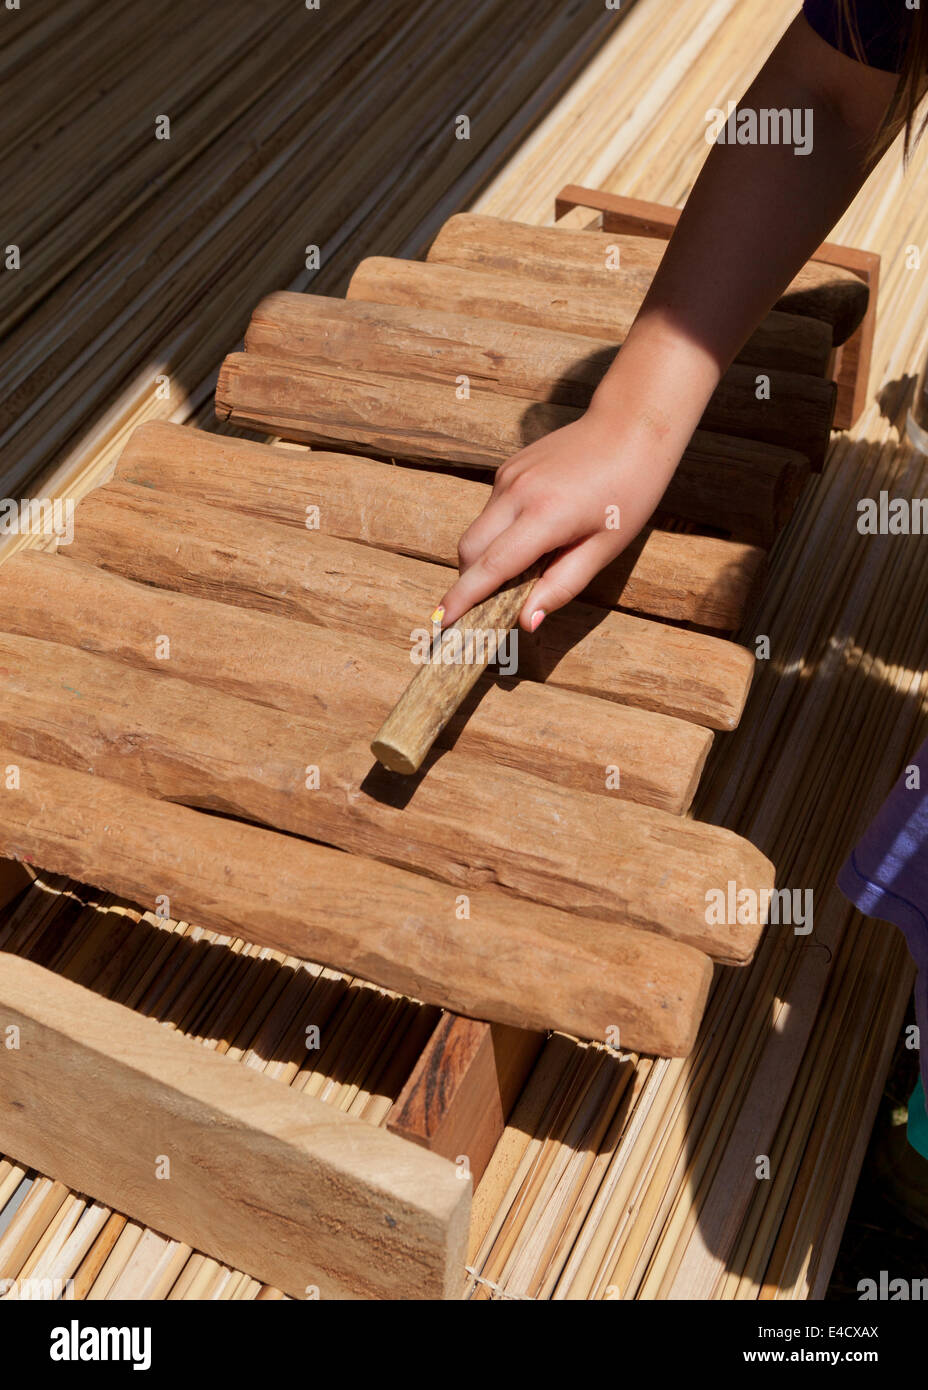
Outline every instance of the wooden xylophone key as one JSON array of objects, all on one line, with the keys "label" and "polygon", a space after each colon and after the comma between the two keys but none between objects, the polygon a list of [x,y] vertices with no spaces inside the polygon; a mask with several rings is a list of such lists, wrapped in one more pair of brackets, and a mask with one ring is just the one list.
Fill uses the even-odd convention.
[{"label": "wooden xylophone key", "polygon": [[[773,886],[772,866],[753,846],[723,828],[682,819],[659,810],[559,788],[550,782],[500,766],[487,778],[483,766],[450,750],[412,790],[371,773],[369,749],[334,719],[326,727],[163,673],[158,674],[42,639],[2,634],[0,661],[8,673],[0,694],[0,739],[24,757],[37,757],[136,788],[157,798],[216,811],[412,869],[468,892],[485,887],[585,916],[667,936],[728,962],[744,962],[752,955],[763,927],[763,894]],[[707,904],[732,881],[748,890],[755,908],[723,921],[708,920]]]},{"label": "wooden xylophone key", "polygon": [[[0,609],[5,630],[92,651],[155,672],[166,669],[152,632],[170,636],[170,671],[183,679],[299,716],[324,728],[334,710],[345,724],[360,730],[376,728],[402,693],[408,674],[394,647],[362,634],[318,626],[130,580],[80,560],[25,550],[0,566]],[[528,681],[488,684],[475,707],[452,720],[442,741],[469,756],[545,778],[565,787],[684,813],[691,802],[712,741],[711,732],[688,721]],[[621,776],[608,776],[609,766],[621,766]]]},{"label": "wooden xylophone key", "polygon": [[[565,287],[538,277],[468,269],[436,262],[423,262],[371,256],[359,262],[346,291],[346,298],[419,307],[439,305],[456,313],[605,338],[624,340],[641,304],[633,292],[626,296],[604,296],[600,290]],[[736,360],[765,369],[779,369],[825,375],[832,347],[832,330],[826,321],[772,309],[741,349]]]},{"label": "wooden xylophone key", "polygon": [[[127,483],[110,483],[81,501],[69,554],[143,582],[388,641],[410,660],[430,633],[428,619],[451,577],[450,569],[331,537],[253,518],[245,539],[240,517],[230,512]],[[518,653],[518,676],[687,719],[709,728],[731,729],[740,718],[755,667],[751,653],[730,641],[575,601],[550,617]]]},{"label": "wooden xylophone key", "polygon": [[[572,288],[597,289],[634,297],[641,304],[666,248],[664,241],[615,230],[603,236],[553,227],[541,227],[486,215],[462,213],[450,217],[439,231],[428,253],[428,261],[472,269],[534,277]],[[848,269],[811,260],[801,268],[775,306],[777,310],[810,316],[831,325],[834,345],[842,344],[856,329],[865,315],[869,297],[867,285]]]},{"label": "wooden xylophone key", "polygon": [[[404,380],[421,379],[447,387],[466,375],[471,388],[524,399],[584,407],[622,344],[614,337],[596,337],[463,314],[425,305],[407,306],[278,291],[255,308],[245,338],[246,351],[258,357],[287,359],[326,371],[336,361],[341,371],[381,372]],[[834,382],[810,373],[765,368],[766,392],[758,395],[757,369],[738,362],[727,369],[700,422],[704,429],[777,444],[803,452],[817,468],[828,445],[836,391]]]},{"label": "wooden xylophone key", "polygon": [[[115,479],[307,530],[317,527],[322,533],[450,566],[457,565],[457,540],[490,496],[489,484],[419,467],[387,467],[363,456],[317,451],[296,451],[150,421],[133,431],[118,461]],[[741,624],[763,578],[764,554],[758,547],[724,539],[652,528],[595,579],[581,599],[721,630],[733,630]]]},{"label": "wooden xylophone key", "polygon": [[[226,357],[217,383],[216,414],[242,426],[280,434],[287,439],[417,462],[443,462],[492,471],[526,445],[578,417],[578,408],[543,402],[532,403],[487,392],[472,391],[466,403],[457,402],[453,391],[432,382],[410,380],[399,390],[396,379],[381,373],[303,368],[291,360],[258,358],[246,352]],[[661,502],[666,511],[691,522],[725,530],[743,540],[770,542],[791,514],[809,471],[809,460],[797,450],[697,429]]]}]

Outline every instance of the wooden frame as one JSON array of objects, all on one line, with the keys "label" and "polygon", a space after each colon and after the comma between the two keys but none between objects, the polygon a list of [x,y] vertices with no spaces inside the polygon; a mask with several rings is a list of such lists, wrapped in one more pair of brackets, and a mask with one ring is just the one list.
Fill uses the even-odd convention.
[{"label": "wooden frame", "polygon": [[[867,311],[862,322],[845,343],[833,348],[828,374],[837,382],[837,396],[833,428],[848,429],[856,422],[866,404],[876,318],[879,280],[880,256],[875,253],[824,241],[810,259],[845,268],[865,281],[870,293]],[[556,221],[579,207],[602,213],[602,231],[669,239],[679,219],[681,209],[576,185],[566,185],[554,200]]]},{"label": "wooden frame", "polygon": [[442,1158],[261,1075],[19,956],[3,954],[0,974],[0,1100],[3,1146],[22,1161],[165,1233],[241,1267],[296,1298],[443,1298],[459,1296],[463,1284],[471,1189],[467,1175]]}]

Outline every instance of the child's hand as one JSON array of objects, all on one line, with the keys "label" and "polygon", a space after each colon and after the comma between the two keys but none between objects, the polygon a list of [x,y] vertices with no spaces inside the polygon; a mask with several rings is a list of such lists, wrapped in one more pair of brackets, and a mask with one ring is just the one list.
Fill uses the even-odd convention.
[{"label": "child's hand", "polygon": [[622,551],[645,525],[668,483],[679,456],[667,448],[668,425],[642,412],[628,419],[591,407],[581,418],[524,448],[498,470],[489,502],[461,538],[459,546],[460,576],[441,600],[441,622],[447,626],[544,555],[551,557],[520,615],[519,625],[528,632],[536,629],[544,615],[566,604],[586,587],[598,571]]}]

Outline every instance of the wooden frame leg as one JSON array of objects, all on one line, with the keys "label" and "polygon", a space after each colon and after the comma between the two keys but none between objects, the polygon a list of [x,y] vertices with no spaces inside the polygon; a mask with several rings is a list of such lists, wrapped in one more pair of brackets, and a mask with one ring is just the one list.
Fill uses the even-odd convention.
[{"label": "wooden frame leg", "polygon": [[455,1162],[465,1159],[475,1186],[483,1173],[544,1042],[546,1034],[470,1019],[444,1012],[387,1118],[388,1130]]},{"label": "wooden frame leg", "polygon": [[447,1161],[253,1070],[21,957],[0,952],[0,1151],[112,1206],[125,1214],[301,1299],[309,1297],[409,1299],[460,1298],[463,1288],[471,1186]]}]

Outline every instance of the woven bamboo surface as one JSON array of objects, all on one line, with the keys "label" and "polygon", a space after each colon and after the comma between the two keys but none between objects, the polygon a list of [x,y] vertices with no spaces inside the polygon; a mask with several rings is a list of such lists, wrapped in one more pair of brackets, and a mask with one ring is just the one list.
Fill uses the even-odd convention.
[{"label": "woven bamboo surface", "polygon": [[[780,867],[780,883],[815,892],[816,926],[811,939],[771,931],[750,972],[721,971],[698,1048],[686,1062],[626,1058],[558,1036],[550,1039],[475,1197],[469,1292],[477,1298],[802,1298],[823,1296],[912,978],[895,932],[860,920],[830,885],[844,854],[920,738],[925,713],[925,571],[918,537],[862,538],[856,531],[856,501],[884,489],[917,496],[926,486],[921,462],[902,440],[907,392],[928,343],[928,291],[908,248],[928,249],[928,173],[917,157],[905,181],[894,151],[830,238],[880,252],[884,260],[870,405],[850,436],[838,438],[828,467],[778,544],[763,604],[743,639],[769,633],[772,657],[759,674],[741,730],[718,747],[694,811],[749,836]],[[639,0],[614,27],[600,29],[598,51],[475,201],[471,193],[535,116],[534,92],[497,123],[495,156],[472,154],[442,190],[425,178],[412,208],[394,185],[390,213],[377,218],[377,180],[365,164],[351,199],[332,166],[332,276],[368,251],[414,253],[449,213],[465,207],[528,221],[550,222],[557,188],[573,181],[679,206],[705,154],[703,112],[738,96],[795,10],[783,0],[759,10],[744,0],[691,0],[684,26],[668,25],[660,0]],[[0,929],[0,947],[21,951],[160,1017],[268,1072],[377,1122],[382,1120],[435,1016],[431,1011],[313,967],[106,903],[84,903],[50,881],[36,885]],[[234,318],[281,279],[276,264],[258,281],[245,221],[230,238],[224,275],[190,285],[181,327],[152,326],[129,357],[113,346],[110,375],[101,374],[94,411],[47,412],[3,490],[42,470],[73,494],[104,477],[130,425],[154,413],[204,423],[211,373],[243,325]],[[0,1162],[0,1276],[76,1277],[76,1292],[88,1297],[275,1297],[274,1291],[114,1215],[50,1180]],[[40,331],[53,332],[54,316],[42,303],[21,320],[51,393],[78,363],[75,345],[42,359]],[[293,1039],[310,997],[329,1020],[328,1045],[311,1070]],[[191,388],[167,403],[156,399],[151,381],[165,360]],[[274,223],[280,206],[255,189],[252,201]],[[756,1158],[771,1158],[771,1178],[756,1179]],[[467,62],[475,82],[487,77],[478,62]],[[228,209],[249,207],[241,189]]]}]

